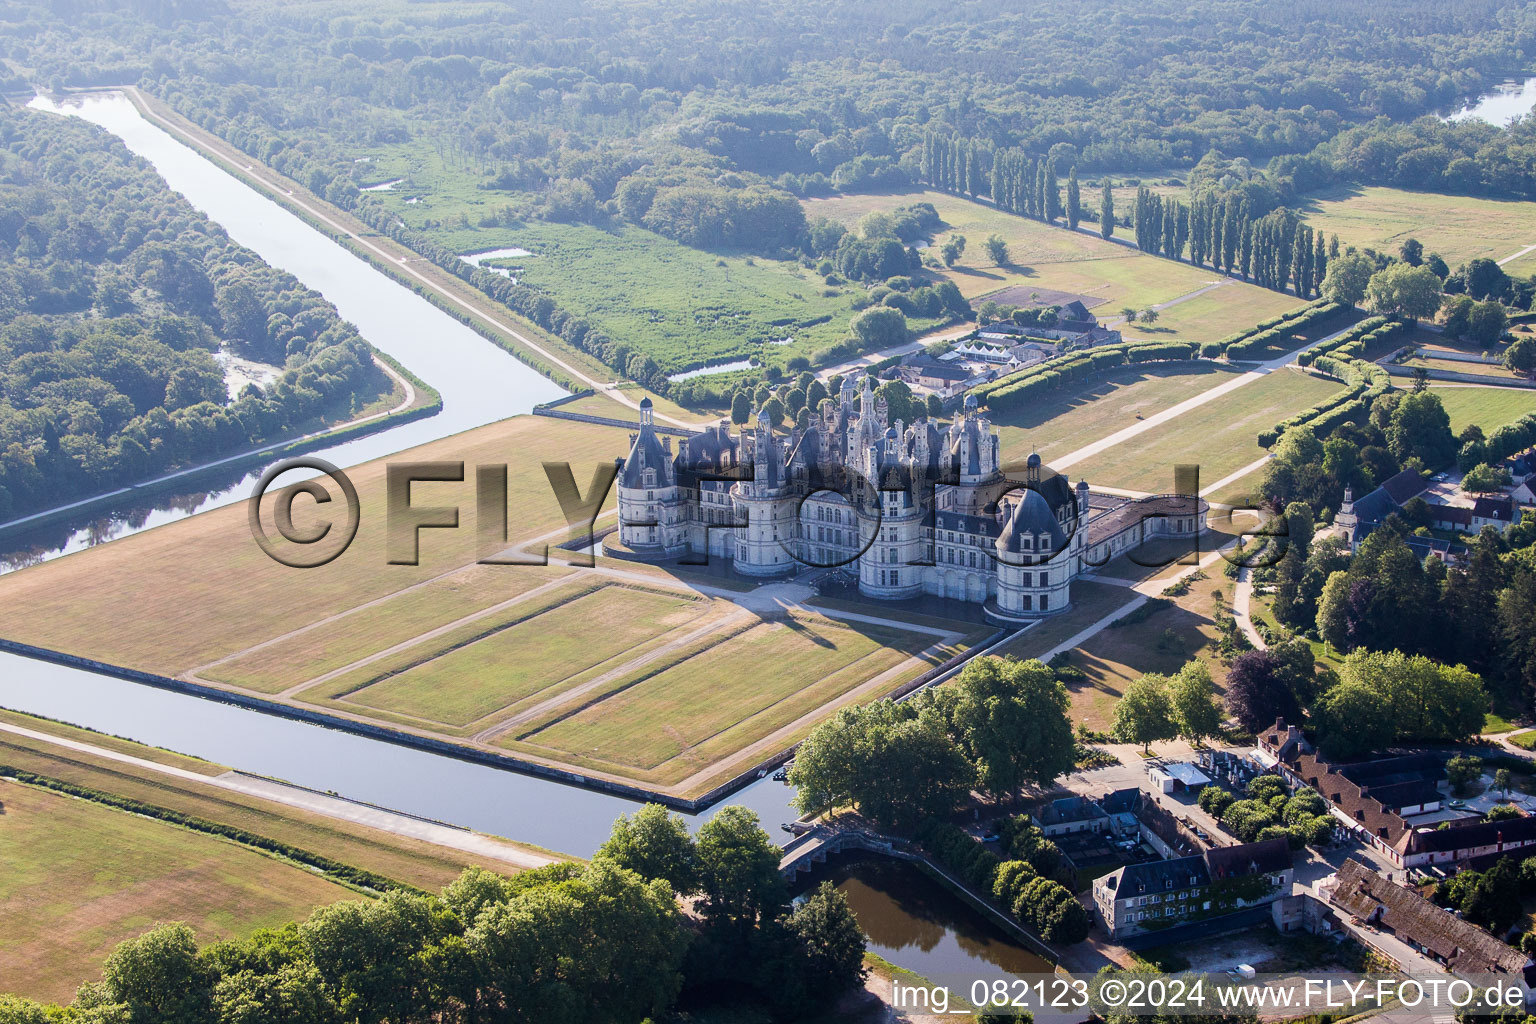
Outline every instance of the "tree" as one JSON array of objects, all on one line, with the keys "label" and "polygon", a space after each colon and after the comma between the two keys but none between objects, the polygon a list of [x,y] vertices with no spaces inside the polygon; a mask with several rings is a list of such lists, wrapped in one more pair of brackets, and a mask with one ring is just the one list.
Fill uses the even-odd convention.
[{"label": "tree", "polygon": [[103,981],[109,1001],[124,1004],[130,1024],[201,1024],[208,1019],[212,998],[212,976],[198,958],[195,938],[191,929],[183,924],[159,925],[134,939],[121,943],[106,960],[103,969]]},{"label": "tree", "polygon": [[733,805],[721,809],[699,831],[696,846],[700,872],[704,916],[712,923],[726,923],[749,926],[777,916],[787,899],[787,890],[778,869],[781,852],[761,826],[757,814],[744,807]]},{"label": "tree", "polygon": [[1172,678],[1169,689],[1169,695],[1172,713],[1179,735],[1197,743],[1203,739],[1217,735],[1221,725],[1221,711],[1215,699],[1215,692],[1209,669],[1205,662],[1196,660],[1186,664]]},{"label": "tree", "polygon": [[1149,324],[1154,323],[1159,319],[1159,312],[1156,308],[1149,307],[1141,312],[1139,317],[1141,322]]},{"label": "tree", "polygon": [[300,928],[300,934],[329,994],[346,1020],[372,1024],[410,1018],[419,990],[411,960],[413,953],[424,945],[434,926],[431,900],[397,890],[373,902],[348,901],[319,908]]},{"label": "tree", "polygon": [[1234,659],[1228,675],[1225,699],[1229,711],[1246,730],[1256,733],[1273,725],[1277,717],[1298,722],[1301,709],[1292,690],[1286,681],[1283,663],[1270,651],[1253,651],[1243,653]]},{"label": "tree", "polygon": [[951,267],[960,260],[966,246],[966,238],[962,235],[953,235],[941,245],[941,255],[945,265]]},{"label": "tree", "polygon": [[961,746],[976,768],[979,784],[995,795],[1016,792],[1026,785],[1049,787],[1057,777],[1071,770],[1075,762],[1075,744],[1069,714],[1070,699],[1064,686],[1047,666],[1037,660],[1022,661],[1014,658],[981,657],[968,662],[953,685],[957,695],[950,716]]},{"label": "tree", "polygon": [[1075,231],[1081,218],[1081,196],[1076,167],[1075,165],[1070,169],[1066,189],[1066,216],[1068,228]]},{"label": "tree", "polygon": [[1512,781],[1511,773],[1506,769],[1500,768],[1495,771],[1493,782],[1494,788],[1498,789],[1503,796],[1507,797]]},{"label": "tree", "polygon": [[796,805],[806,812],[851,805],[875,820],[895,825],[914,824],[949,811],[974,782],[975,771],[937,713],[888,702],[844,708],[812,731],[798,751],[787,780],[797,788]]},{"label": "tree", "polygon": [[1420,394],[1426,391],[1429,385],[1429,375],[1428,371],[1425,367],[1419,366],[1414,368],[1412,376],[1413,382],[1411,389],[1412,394]]},{"label": "tree", "polygon": [[1496,261],[1482,256],[1469,261],[1464,272],[1467,293],[1475,299],[1483,299],[1502,296],[1509,287],[1510,280],[1505,272]]},{"label": "tree", "polygon": [[1502,359],[1504,366],[1513,372],[1530,377],[1536,377],[1536,337],[1527,335],[1516,338],[1506,349]]},{"label": "tree", "polygon": [[787,928],[799,939],[803,952],[799,972],[808,999],[823,1005],[830,1003],[847,990],[861,984],[867,973],[863,963],[867,944],[845,896],[828,881],[824,881],[797,906],[788,919]]},{"label": "tree", "polygon": [[1446,764],[1446,777],[1454,795],[1463,796],[1467,794],[1470,784],[1480,778],[1483,768],[1483,760],[1474,756],[1458,755],[1449,759]]},{"label": "tree", "polygon": [[1123,307],[1119,312],[1127,324],[1136,322],[1138,315],[1138,311],[1131,307]]},{"label": "tree", "polygon": [[987,239],[985,244],[989,259],[997,266],[1008,266],[1009,258],[1008,245],[1000,235],[992,234]]},{"label": "tree", "polygon": [[1107,176],[1102,185],[1099,216],[1099,231],[1102,238],[1108,239],[1113,236],[1115,225],[1114,203],[1111,185]]},{"label": "tree", "polygon": [[1480,677],[1461,666],[1442,666],[1421,655],[1406,655],[1399,651],[1379,652],[1359,650],[1348,655],[1339,674],[1339,682],[1319,699],[1318,718],[1324,745],[1341,756],[1378,749],[1397,741],[1460,741],[1481,732],[1489,703]]},{"label": "tree", "polygon": [[1403,241],[1399,248],[1399,257],[1404,263],[1414,267],[1420,266],[1423,261],[1423,246],[1417,239],[1409,238]]},{"label": "tree", "polygon": [[1173,738],[1178,733],[1167,677],[1156,674],[1145,674],[1129,684],[1115,708],[1112,731],[1123,742],[1141,742],[1149,753],[1151,742]]},{"label": "tree", "polygon": [[1413,319],[1433,316],[1441,306],[1441,282],[1428,267],[1412,267],[1402,263],[1395,263],[1371,276],[1367,285],[1364,300],[1365,307],[1379,314],[1404,316]]},{"label": "tree", "polygon": [[1358,305],[1365,296],[1368,285],[1375,271],[1375,262],[1362,253],[1350,252],[1331,256],[1322,284],[1322,294],[1330,300],[1347,305]]},{"label": "tree", "polygon": [[1401,462],[1416,457],[1427,467],[1438,467],[1451,463],[1456,457],[1457,447],[1448,416],[1438,395],[1432,392],[1406,394],[1394,407],[1386,431],[1388,447]]},{"label": "tree", "polygon": [[615,822],[610,836],[596,851],[595,858],[605,859],[634,872],[644,879],[664,879],[682,896],[696,892],[699,884],[699,865],[694,843],[681,816],[670,812],[660,804],[648,803],[632,816],[623,815]]},{"label": "tree", "polygon": [[1466,334],[1467,338],[1485,349],[1493,347],[1504,332],[1508,321],[1503,305],[1495,300],[1485,300],[1474,305],[1469,314]]},{"label": "tree", "polygon": [[850,322],[851,329],[865,350],[876,350],[894,346],[906,342],[909,334],[905,316],[900,310],[885,306],[873,306],[857,314]]},{"label": "tree", "polygon": [[1511,476],[1508,470],[1500,466],[1496,467],[1484,463],[1476,466],[1465,474],[1460,486],[1463,491],[1474,493],[1486,493],[1496,491],[1511,484]]},{"label": "tree", "polygon": [[752,398],[744,391],[738,390],[732,395],[731,406],[731,422],[738,426],[744,425],[749,421],[752,411]]}]

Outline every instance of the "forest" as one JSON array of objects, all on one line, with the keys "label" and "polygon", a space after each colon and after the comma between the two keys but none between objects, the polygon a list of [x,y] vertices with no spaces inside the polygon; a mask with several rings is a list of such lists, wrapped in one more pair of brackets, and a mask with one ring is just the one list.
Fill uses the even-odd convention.
[{"label": "forest", "polygon": [[[167,187],[155,172],[111,137],[80,121],[35,111],[0,111],[0,500],[0,517],[17,516],[295,434],[327,418],[344,417],[391,391],[392,383],[374,366],[369,347],[324,299],[238,245]],[[249,384],[231,401],[216,353],[221,350],[274,367],[275,379],[266,387]]]},{"label": "forest", "polygon": [[[1267,7],[1232,2],[1101,4],[1078,0],[1022,8],[992,0],[956,7],[927,0],[894,6],[686,2],[659,8],[600,3],[575,9],[542,1],[513,7],[464,0],[424,5],[388,0],[366,10],[313,0],[274,3],[68,0],[57,4],[18,4],[0,29],[13,79],[55,88],[136,82],[203,127],[447,265],[477,226],[590,225],[611,232],[626,224],[706,251],[746,253],[805,268],[831,263],[827,295],[842,295],[842,280],[871,285],[916,269],[917,258],[875,238],[820,245],[796,198],[930,183],[1047,219],[1105,221],[1098,195],[1081,196],[1076,177],[1181,172],[1192,187],[1188,202],[1149,196],[1136,223],[1143,248],[1221,267],[1242,269],[1264,284],[1315,293],[1322,276],[1322,242],[1282,207],[1304,191],[1345,180],[1525,196],[1531,191],[1532,127],[1442,123],[1437,117],[1521,67],[1536,50],[1536,12],[1518,3],[1484,0],[1450,7],[1412,0],[1385,8],[1359,0]],[[633,326],[666,314],[637,296],[613,300],[624,308],[594,326],[590,309],[567,308],[556,285],[501,287],[481,285],[525,315],[554,303],[560,322],[579,321],[570,343],[665,394],[671,373],[746,354],[715,345],[684,353],[661,341],[632,342]],[[384,167],[430,170],[443,212],[424,214],[400,195],[374,189]],[[868,347],[851,332],[831,346],[822,320],[815,349],[778,352],[822,365]],[[1141,226],[1163,221],[1154,241]]]}]

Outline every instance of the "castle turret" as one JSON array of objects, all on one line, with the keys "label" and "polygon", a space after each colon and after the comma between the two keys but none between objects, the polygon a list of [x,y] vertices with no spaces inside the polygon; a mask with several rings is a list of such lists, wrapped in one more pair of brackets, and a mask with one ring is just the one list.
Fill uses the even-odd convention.
[{"label": "castle turret", "polygon": [[686,544],[684,525],[685,510],[679,493],[669,445],[658,437],[654,427],[652,401],[648,397],[641,399],[639,431],[631,436],[631,448],[621,467],[618,479],[620,542],[636,552],[667,556],[681,553]]},{"label": "castle turret", "polygon": [[774,435],[765,409],[759,412],[755,431],[750,435],[743,433],[741,448],[751,459],[751,476],[733,485],[731,493],[738,519],[746,521],[746,526],[737,531],[733,565],[739,573],[752,576],[773,576],[793,572],[797,566],[797,496],[791,486],[783,443]]}]

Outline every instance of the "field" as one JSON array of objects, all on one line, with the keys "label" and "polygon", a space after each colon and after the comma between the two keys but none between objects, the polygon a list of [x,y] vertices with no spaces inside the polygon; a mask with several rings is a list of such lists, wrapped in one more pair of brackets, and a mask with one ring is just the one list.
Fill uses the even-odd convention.
[{"label": "field", "polygon": [[[250,537],[243,506],[225,508],[15,573],[0,580],[0,611],[9,637],[42,646],[443,738],[696,796],[800,737],[834,705],[880,696],[991,631],[970,622],[948,622],[941,628],[885,612],[846,621],[803,608],[804,587],[755,587],[719,575],[601,559],[597,567],[482,565],[471,512],[458,531],[422,530],[420,566],[387,564],[382,463],[350,471],[360,495],[362,527],[347,553],[320,569],[291,569],[268,560]],[[511,539],[521,548],[565,539],[562,517],[536,458],[546,451],[569,459],[584,490],[594,463],[608,462],[627,448],[627,431],[537,417],[519,417],[421,448],[397,460],[463,459],[470,465],[526,454],[509,469]],[[413,488],[416,506],[471,504],[474,484],[425,483]]]},{"label": "field", "polygon": [[1339,391],[1341,384],[1288,369],[1281,369],[1192,410],[1173,421],[1161,425],[1071,467],[1071,475],[1085,478],[1091,484],[1158,492],[1170,487],[1174,464],[1198,463],[1204,488],[1265,455],[1256,440],[1259,432]]},{"label": "field", "polygon": [[184,921],[193,927],[202,942],[228,938],[304,916],[316,906],[356,896],[353,891],[290,864],[225,841],[59,794],[0,780],[4,817],[0,848],[7,869],[0,881],[0,973],[10,991],[66,1001],[77,984],[89,979],[113,946],[160,921]]},{"label": "field", "polygon": [[[531,221],[511,227],[464,228],[438,233],[439,240],[463,254],[518,246],[536,255],[513,261],[518,278],[550,294],[564,308],[576,311],[610,335],[653,357],[668,372],[750,357],[809,355],[845,338],[854,312],[851,302],[866,291],[858,283],[830,288],[817,273],[793,261],[706,251],[681,244],[644,229],[627,225],[603,229],[587,225]],[[404,219],[420,218],[420,206],[397,205]],[[939,321],[916,318],[909,321],[916,331],[927,329]]]},{"label": "field", "polygon": [[[307,915],[316,905],[359,897],[357,892],[314,874],[311,870],[241,845],[99,804],[0,780],[0,856],[7,870],[0,874],[0,974],[10,992],[67,1003],[76,986],[97,976],[102,960],[115,944],[160,921],[186,921],[203,941],[231,937]],[[139,774],[122,763],[4,732],[0,737],[0,763],[239,828],[424,888],[439,889],[475,860],[470,855],[168,776]],[[2,721],[204,774],[220,774],[221,766],[9,711],[0,713]]]},{"label": "field", "polygon": [[1310,225],[1340,238],[1341,244],[1374,249],[1395,255],[1400,243],[1410,237],[1420,240],[1427,252],[1438,252],[1452,269],[1477,256],[1497,260],[1511,255],[1536,241],[1536,203],[1445,195],[1379,187],[1345,186],[1311,194],[1296,207]]},{"label": "field", "polygon": [[[119,540],[91,551],[30,567],[0,579],[0,613],[6,637],[163,674],[180,674],[467,566],[478,558],[474,516],[473,466],[509,462],[509,520],[520,539],[560,530],[565,521],[538,459],[568,460],[584,494],[594,467],[624,453],[628,445],[624,430],[524,415],[402,453],[397,460],[463,460],[467,465],[466,483],[417,483],[413,489],[413,504],[461,506],[461,529],[421,531],[420,565],[388,565],[383,461],[348,471],[361,496],[360,529],[349,549],[329,565],[314,569],[291,569],[268,558],[251,539],[243,503]],[[496,566],[509,582],[531,570]],[[392,619],[368,615],[367,624],[393,629]]]},{"label": "field", "polygon": [[1536,410],[1536,389],[1505,388],[1472,386],[1466,387],[1442,386],[1430,390],[1439,397],[1450,418],[1452,431],[1458,435],[1470,425],[1477,424],[1487,434]]},{"label": "field", "polygon": [[1517,374],[1498,363],[1478,363],[1436,358],[1432,356],[1418,356],[1404,361],[1401,365],[1412,368],[1421,366],[1430,370],[1444,371],[1488,378],[1510,380],[1517,379]]},{"label": "field", "polygon": [[[1214,273],[1148,255],[1086,233],[1071,231],[994,209],[987,205],[937,192],[925,191],[896,195],[858,195],[805,202],[807,218],[825,217],[851,226],[871,210],[886,210],[920,201],[933,203],[945,225],[927,247],[935,252],[952,233],[966,236],[968,247],[957,266],[943,272],[973,301],[1004,288],[1053,290],[1085,295],[1099,300],[1094,309],[1099,316],[1116,315],[1122,306],[1142,308],[1194,291],[1216,279]],[[998,267],[985,256],[984,241],[994,232],[1008,241],[1010,266]]]},{"label": "field", "polygon": [[1219,287],[1160,312],[1157,320],[1151,325],[1136,323],[1121,325],[1122,334],[1128,339],[1165,340],[1218,341],[1254,324],[1297,308],[1301,303],[1294,296],[1235,281],[1229,281]]},{"label": "field", "polygon": [[1195,396],[1233,377],[1239,372],[1216,363],[1191,367],[1157,367],[1115,370],[1094,379],[1076,393],[1053,397],[1026,410],[1013,410],[994,417],[993,422],[1000,435],[1004,459],[1021,460],[1036,449],[1048,466],[1053,457],[1061,456]]}]

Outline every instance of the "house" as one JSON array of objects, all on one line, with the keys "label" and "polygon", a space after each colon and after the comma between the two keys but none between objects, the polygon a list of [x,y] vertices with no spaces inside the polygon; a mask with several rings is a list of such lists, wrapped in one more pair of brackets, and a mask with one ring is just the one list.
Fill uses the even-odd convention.
[{"label": "house", "polygon": [[1502,532],[1519,519],[1513,499],[1507,493],[1499,495],[1482,495],[1477,498],[1471,511],[1471,532],[1477,533],[1485,526],[1493,526]]},{"label": "house", "polygon": [[1450,973],[1466,976],[1504,974],[1522,986],[1529,1001],[1536,972],[1529,957],[1494,937],[1488,932],[1379,875],[1361,862],[1350,858],[1335,875],[1323,881],[1319,889],[1339,911],[1362,924],[1387,933],[1445,967]]},{"label": "house", "polygon": [[1069,796],[1052,801],[1031,818],[1047,837],[1052,837],[1080,832],[1100,833],[1109,829],[1109,815],[1096,803],[1081,796]]},{"label": "house", "polygon": [[1358,837],[1398,867],[1408,868],[1442,864],[1461,864],[1476,858],[1496,856],[1536,845],[1536,818],[1523,817],[1490,822],[1472,818],[1449,822],[1445,828],[1415,827],[1407,817],[1440,809],[1441,801],[1436,783],[1444,777],[1443,765],[1431,754],[1406,755],[1349,765],[1335,765],[1315,752],[1296,727],[1278,718],[1274,727],[1258,736],[1259,747],[1276,758],[1278,770],[1291,784],[1312,787],[1331,805],[1334,815],[1350,826]]},{"label": "house", "polygon": [[1172,762],[1149,767],[1149,776],[1154,786],[1164,793],[1170,793],[1184,791],[1195,793],[1213,781],[1194,764],[1184,762]]},{"label": "house", "polygon": [[1291,852],[1285,838],[1210,850],[1200,854],[1161,861],[1126,865],[1094,881],[1093,896],[1095,907],[1113,939],[1201,920],[1216,918],[1250,907],[1268,904],[1289,894],[1294,877]]},{"label": "house", "polygon": [[908,384],[914,384],[931,389],[941,389],[974,376],[973,370],[963,365],[938,359],[926,352],[921,352],[906,357],[896,369],[896,376]]},{"label": "house", "polygon": [[1141,789],[1133,787],[1111,791],[1099,800],[1099,805],[1109,819],[1108,827],[1111,833],[1122,838],[1127,838],[1139,836],[1141,824],[1137,816],[1137,811],[1142,798]]}]

